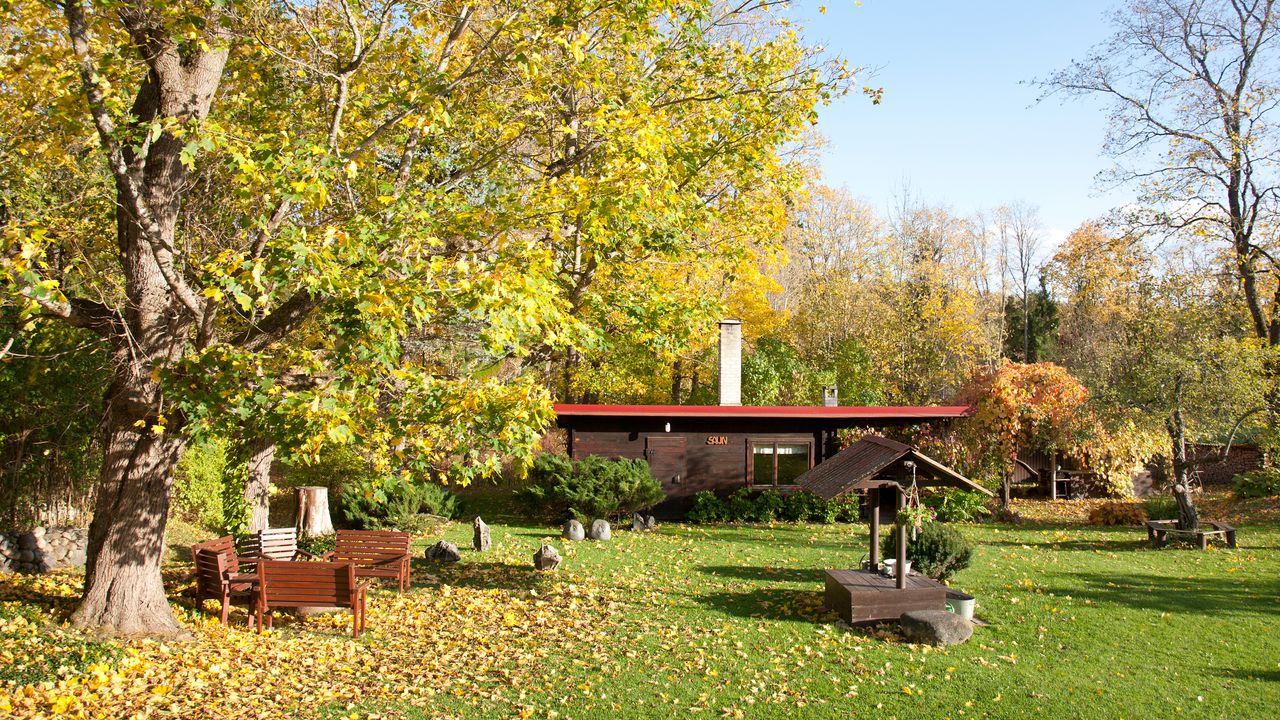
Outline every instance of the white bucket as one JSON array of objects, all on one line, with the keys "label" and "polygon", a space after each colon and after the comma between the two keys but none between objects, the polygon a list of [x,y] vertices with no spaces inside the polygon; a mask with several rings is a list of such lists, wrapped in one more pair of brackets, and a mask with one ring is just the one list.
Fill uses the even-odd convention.
[{"label": "white bucket", "polygon": [[976,600],[973,596],[953,590],[948,590],[946,594],[946,609],[951,612],[957,614],[966,619],[972,621],[973,619]]},{"label": "white bucket", "polygon": [[[882,562],[883,568],[883,574],[890,577],[896,577],[896,559],[887,559]],[[912,565],[910,561],[906,561],[904,566],[905,570],[905,574],[910,574]]]}]

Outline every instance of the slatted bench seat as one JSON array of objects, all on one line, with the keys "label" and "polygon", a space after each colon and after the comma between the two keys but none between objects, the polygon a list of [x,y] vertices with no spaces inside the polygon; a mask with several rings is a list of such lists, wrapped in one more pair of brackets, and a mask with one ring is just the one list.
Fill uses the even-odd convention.
[{"label": "slatted bench seat", "polygon": [[282,528],[268,528],[252,533],[241,542],[240,558],[283,560],[321,559],[318,556],[298,548],[297,531],[293,526]]},{"label": "slatted bench seat", "polygon": [[1218,521],[1208,521],[1202,522],[1197,530],[1183,530],[1178,528],[1176,521],[1168,520],[1153,520],[1147,522],[1148,539],[1154,547],[1162,547],[1168,544],[1171,537],[1194,538],[1201,549],[1207,549],[1210,539],[1215,538],[1221,539],[1231,548],[1237,548],[1236,531],[1234,527],[1224,522]]},{"label": "slatted bench seat", "polygon": [[241,559],[237,556],[233,539],[229,535],[191,546],[192,559],[195,567],[195,597],[199,606],[206,598],[220,601],[220,622],[227,626],[230,606],[237,605],[252,606],[256,601],[256,579],[254,575],[241,572]]},{"label": "slatted bench seat", "polygon": [[366,626],[366,584],[356,578],[356,566],[352,563],[329,563],[264,560],[258,563],[257,621],[259,633],[264,626],[271,629],[273,610],[277,608],[322,607],[343,607],[351,609],[353,617],[353,637],[358,638]]},{"label": "slatted bench seat", "polygon": [[411,537],[409,533],[392,531],[337,530],[334,549],[321,558],[337,562],[348,562],[356,564],[356,574],[361,577],[396,579],[399,592],[408,589],[410,573],[410,549]]}]

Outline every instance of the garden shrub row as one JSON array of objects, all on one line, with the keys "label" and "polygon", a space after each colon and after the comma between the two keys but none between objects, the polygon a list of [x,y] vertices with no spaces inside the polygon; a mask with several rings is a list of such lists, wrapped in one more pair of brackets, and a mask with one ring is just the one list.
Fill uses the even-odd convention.
[{"label": "garden shrub row", "polygon": [[935,518],[941,522],[966,522],[979,521],[990,516],[991,512],[987,505],[989,498],[982,493],[955,489],[944,490],[922,493],[921,503],[934,510]]},{"label": "garden shrub row", "polygon": [[1261,468],[1233,476],[1234,487],[1236,495],[1241,498],[1256,498],[1280,495],[1280,469],[1272,468]]},{"label": "garden shrub row", "polygon": [[743,487],[724,499],[709,490],[696,493],[692,506],[686,514],[686,520],[696,523],[735,522],[770,522],[778,520],[794,522],[813,522],[827,524],[838,522],[856,522],[859,517],[859,505],[857,499],[846,499],[827,500],[807,492],[799,492],[783,495],[771,490],[756,491]]}]

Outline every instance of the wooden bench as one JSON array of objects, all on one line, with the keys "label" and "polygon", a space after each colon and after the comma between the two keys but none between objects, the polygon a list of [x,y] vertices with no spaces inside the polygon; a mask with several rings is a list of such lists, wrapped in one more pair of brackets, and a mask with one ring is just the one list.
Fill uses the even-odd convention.
[{"label": "wooden bench", "polygon": [[1152,520],[1146,522],[1148,537],[1153,547],[1162,547],[1168,544],[1171,537],[1194,538],[1200,549],[1207,549],[1210,538],[1220,538],[1231,548],[1237,548],[1236,531],[1234,527],[1224,522],[1216,521],[1203,521],[1197,530],[1183,530],[1178,528],[1176,521],[1168,520]]},{"label": "wooden bench", "polygon": [[191,546],[192,557],[195,568],[195,596],[198,604],[202,605],[205,599],[219,600],[221,604],[220,620],[223,625],[228,625],[229,608],[233,605],[252,606],[256,601],[257,580],[255,575],[241,572],[240,561],[236,554],[233,540],[229,535]]},{"label": "wooden bench", "polygon": [[337,530],[334,549],[321,558],[337,562],[349,562],[356,565],[356,572],[359,577],[392,578],[396,580],[399,592],[409,587],[411,534],[405,532],[382,531]]},{"label": "wooden bench", "polygon": [[298,548],[296,527],[269,528],[252,533],[241,542],[241,558],[283,560],[320,559],[320,557]]},{"label": "wooden bench", "polygon": [[366,627],[366,584],[356,578],[356,566],[352,563],[336,562],[330,563],[263,560],[258,563],[257,621],[259,633],[264,627],[271,628],[273,610],[277,608],[322,607],[343,607],[351,609],[353,617],[353,637],[357,639]]}]

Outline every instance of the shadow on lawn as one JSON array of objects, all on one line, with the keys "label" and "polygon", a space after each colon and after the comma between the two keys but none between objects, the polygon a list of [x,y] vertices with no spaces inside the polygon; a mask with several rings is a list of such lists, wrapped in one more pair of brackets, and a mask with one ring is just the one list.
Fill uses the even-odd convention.
[{"label": "shadow on lawn", "polygon": [[415,558],[411,563],[411,587],[423,587],[424,576],[432,576],[438,579],[438,583],[432,581],[431,585],[444,584],[459,587],[490,589],[519,590],[538,589],[549,582],[548,574],[536,571],[531,565],[518,565],[495,562],[472,562],[445,564]]},{"label": "shadow on lawn", "polygon": [[1280,670],[1249,670],[1237,668],[1224,668],[1215,672],[1217,676],[1241,680],[1246,680],[1270,682],[1280,682]]},{"label": "shadow on lawn", "polygon": [[791,582],[806,582],[821,586],[824,582],[824,570],[809,568],[784,568],[765,566],[702,566],[697,569],[703,573],[720,577],[739,579],[760,582],[780,581]]},{"label": "shadow on lawn", "polygon": [[801,590],[768,587],[754,589],[747,592],[716,592],[693,596],[694,600],[709,609],[744,618],[802,621],[816,623],[833,622],[836,618],[835,614],[825,609],[823,593],[815,590]]},{"label": "shadow on lawn", "polygon": [[975,544],[984,546],[999,547],[1026,547],[1046,549],[1092,551],[1096,550],[1107,551],[1131,551],[1151,548],[1146,536],[1143,532],[1140,538],[1135,534],[1132,538],[1126,537],[1110,537],[1090,540],[1082,539],[1057,540],[1049,539],[1043,540],[1037,539],[1028,541],[1016,540],[976,540]]},{"label": "shadow on lawn", "polygon": [[1075,580],[1064,586],[1043,588],[1047,592],[1102,603],[1117,604],[1148,611],[1189,613],[1199,615],[1210,613],[1253,613],[1280,614],[1280,609],[1272,600],[1280,594],[1280,578],[1235,578],[1231,585],[1225,579],[1183,578],[1140,574],[1074,573]]}]

